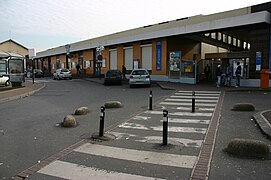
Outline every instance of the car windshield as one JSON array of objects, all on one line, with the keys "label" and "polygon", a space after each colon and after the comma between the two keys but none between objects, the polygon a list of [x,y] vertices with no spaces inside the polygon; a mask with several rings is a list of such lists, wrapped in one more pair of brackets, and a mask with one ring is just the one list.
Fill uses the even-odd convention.
[{"label": "car windshield", "polygon": [[67,69],[61,69],[61,72],[69,72],[69,70]]},{"label": "car windshield", "polygon": [[114,71],[108,71],[106,74],[106,76],[116,76],[120,75],[120,72],[116,70]]},{"label": "car windshield", "polygon": [[144,70],[136,70],[132,72],[132,75],[148,75],[148,72]]}]

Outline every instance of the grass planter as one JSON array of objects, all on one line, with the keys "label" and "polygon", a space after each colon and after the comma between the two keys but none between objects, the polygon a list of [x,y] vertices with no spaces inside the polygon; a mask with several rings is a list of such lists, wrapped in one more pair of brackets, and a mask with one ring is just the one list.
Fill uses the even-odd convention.
[{"label": "grass planter", "polygon": [[253,104],[249,103],[239,103],[235,104],[232,110],[237,111],[255,111],[255,108]]},{"label": "grass planter", "polygon": [[123,107],[122,103],[118,101],[109,101],[104,104],[104,105],[106,109],[113,108],[119,108]]},{"label": "grass planter", "polygon": [[270,159],[270,155],[269,148],[267,144],[261,141],[257,140],[245,139],[241,139],[237,138],[232,140],[231,141],[225,150],[225,152],[226,152],[235,156],[242,157],[252,158],[265,159]]}]

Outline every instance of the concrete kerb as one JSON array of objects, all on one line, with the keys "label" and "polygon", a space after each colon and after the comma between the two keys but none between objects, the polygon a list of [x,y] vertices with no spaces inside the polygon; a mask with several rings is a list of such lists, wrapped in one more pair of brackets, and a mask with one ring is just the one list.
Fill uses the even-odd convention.
[{"label": "concrete kerb", "polygon": [[10,101],[22,98],[29,96],[39,91],[45,87],[45,86],[44,82],[43,85],[39,88],[35,90],[27,92],[27,93],[22,94],[13,96],[6,98],[0,99],[0,103],[4,103]]},{"label": "concrete kerb", "polygon": [[268,112],[266,111],[270,111],[271,110],[268,110],[264,111],[257,113],[253,116],[254,121],[257,123],[263,133],[269,137],[267,138],[271,138],[271,125],[268,121],[263,115],[263,113]]}]

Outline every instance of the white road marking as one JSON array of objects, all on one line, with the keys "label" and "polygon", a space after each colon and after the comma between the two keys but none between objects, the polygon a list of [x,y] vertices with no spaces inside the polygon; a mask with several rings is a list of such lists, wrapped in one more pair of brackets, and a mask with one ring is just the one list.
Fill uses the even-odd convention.
[{"label": "white road marking", "polygon": [[[215,96],[216,97],[220,95],[221,94],[215,94],[217,93],[211,94],[197,93],[194,95],[199,96],[203,96],[210,97]],[[189,96],[192,96],[192,93],[175,93],[175,95]]]},{"label": "white road marking", "polygon": [[[192,98],[191,94],[190,96],[181,96],[173,95],[169,97],[173,98],[186,99],[191,99]],[[196,99],[219,99],[219,97],[211,97],[205,96],[207,97],[203,96],[195,96]]]},{"label": "white road marking", "polygon": [[[109,132],[115,136],[117,140],[126,139],[126,140],[131,138],[129,137],[138,138],[134,141],[138,142],[147,143],[157,143],[157,141],[161,141],[162,143],[162,136],[141,136],[133,134],[126,133],[114,132]],[[176,138],[168,137],[169,140],[175,141],[185,145],[185,147],[193,147],[197,148],[201,147],[203,140],[197,140],[181,138]]]},{"label": "white road marking", "polygon": [[[220,91],[195,91],[193,92],[198,93],[211,94],[220,94]],[[184,93],[192,93],[193,91],[186,91],[181,90],[177,92]]]},{"label": "white road marking", "polygon": [[161,153],[149,151],[143,151],[131,149],[120,148],[94,144],[87,143],[74,150],[76,152],[84,153],[92,155],[107,157],[113,158],[144,163],[148,163],[152,164],[169,166],[176,167],[189,168],[193,168],[194,165],[197,159],[197,156],[180,155],[174,154]]},{"label": "white road marking", "polygon": [[139,179],[147,180],[151,180],[160,179],[158,178],[152,177],[148,177],[130,174],[116,172],[114,171],[109,171],[101,169],[90,167],[88,167],[77,164],[56,160],[38,171],[38,173],[44,174],[48,175],[65,179],[79,180],[98,180],[96,179],[103,180],[128,180],[126,179],[133,180],[141,180]]},{"label": "white road marking", "polygon": [[[194,124],[192,123],[197,124],[209,124],[210,122],[210,120],[204,120],[190,119],[182,119],[172,118],[168,118],[169,123],[190,123]],[[161,122],[163,121],[162,119]]]},{"label": "white road marking", "polygon": [[[192,104],[192,99],[172,99],[168,98],[164,100],[166,101],[181,102],[191,102]],[[198,102],[208,102],[206,103],[211,102],[209,103],[213,102],[211,103],[215,102],[216,104],[217,100],[213,100],[205,99],[207,100],[199,99],[195,99],[196,104]]]},{"label": "white road marking", "polygon": [[[175,138],[169,137],[168,140],[171,141],[180,142],[178,143],[184,144],[185,147],[192,147],[197,148],[201,147],[201,145],[203,141],[201,140],[196,140],[180,138]],[[134,141],[141,142],[146,143],[144,142],[151,143],[157,143],[157,141],[163,142],[162,141],[162,136],[147,136],[142,138],[145,138],[142,140],[136,140]]]},{"label": "white road marking", "polygon": [[137,129],[144,130],[148,130],[150,129],[145,126],[140,124],[135,123],[131,123],[125,122],[127,123],[124,123],[118,126],[118,127],[123,128]]},{"label": "white road marking", "polygon": [[[201,128],[185,127],[173,127],[169,126],[168,129],[169,132],[175,132],[190,133],[198,133],[205,134],[207,130],[206,128]],[[158,131],[162,131],[163,129],[163,127],[161,126],[158,126],[154,127],[149,127],[153,130]]]},{"label": "white road marking", "polygon": [[[194,116],[192,117],[198,116],[202,116],[211,117],[212,115],[212,113],[202,113],[194,112],[196,113],[188,112],[171,112],[173,113],[169,113],[169,115],[182,116]],[[148,114],[152,114],[161,115],[163,114],[163,111],[145,111],[144,113]]]},{"label": "white road marking", "polygon": [[[169,102],[162,102],[159,104],[163,105],[167,105],[182,106],[190,106],[191,108],[192,104],[193,103],[183,103]],[[202,107],[215,107],[216,105],[217,104],[203,103],[197,103],[196,101],[195,106],[197,107],[201,106]]]},{"label": "white road marking", "polygon": [[[172,107],[169,109],[173,109],[182,110],[191,111],[191,107]],[[213,111],[216,109],[214,108],[199,108],[195,111]]]},{"label": "white road marking", "polygon": [[[169,126],[168,129],[169,132],[175,132],[192,133],[200,133],[205,134],[206,132],[206,128],[202,128],[186,127],[175,127]],[[132,129],[148,130],[161,131],[163,131],[162,126],[158,126],[150,127],[149,128],[143,125],[135,123],[124,123],[118,126],[121,128]]]},{"label": "white road marking", "polygon": [[131,119],[138,120],[146,120],[146,121],[150,119],[151,119],[151,117],[141,116],[136,116]]}]

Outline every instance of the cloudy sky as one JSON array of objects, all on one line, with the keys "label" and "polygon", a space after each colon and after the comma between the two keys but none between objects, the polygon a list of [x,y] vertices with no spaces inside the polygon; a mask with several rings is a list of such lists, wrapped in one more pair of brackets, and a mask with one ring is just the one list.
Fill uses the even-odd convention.
[{"label": "cloudy sky", "polygon": [[35,48],[39,51],[66,44],[126,30],[143,26],[190,16],[202,14],[205,15],[249,6],[269,1],[267,0],[187,0],[98,0],[0,0],[0,42],[10,39],[10,38],[29,48]]}]

